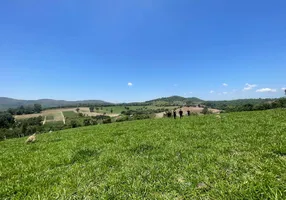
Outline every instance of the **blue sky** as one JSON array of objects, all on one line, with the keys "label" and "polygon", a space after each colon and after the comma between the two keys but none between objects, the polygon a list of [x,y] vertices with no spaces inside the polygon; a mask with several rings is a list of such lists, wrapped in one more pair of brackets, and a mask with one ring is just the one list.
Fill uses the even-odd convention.
[{"label": "blue sky", "polygon": [[215,0],[91,0],[87,1],[59,0],[42,1],[34,0],[1,1],[0,10],[0,95],[20,99],[30,99],[49,98],[70,100],[99,99],[115,102],[143,101],[158,97],[177,95],[189,97],[193,96],[208,100],[248,98],[281,97],[284,93],[281,88],[286,88],[286,22],[286,0]]}]

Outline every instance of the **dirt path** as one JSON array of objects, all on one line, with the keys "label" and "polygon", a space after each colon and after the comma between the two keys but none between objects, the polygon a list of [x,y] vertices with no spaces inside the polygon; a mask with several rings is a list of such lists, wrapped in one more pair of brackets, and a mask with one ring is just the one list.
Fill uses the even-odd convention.
[{"label": "dirt path", "polygon": [[63,119],[63,124],[66,124],[64,115],[62,111],[61,110],[61,114]]},{"label": "dirt path", "polygon": [[46,121],[46,117],[47,119],[46,115],[43,122],[43,125],[45,125]]}]

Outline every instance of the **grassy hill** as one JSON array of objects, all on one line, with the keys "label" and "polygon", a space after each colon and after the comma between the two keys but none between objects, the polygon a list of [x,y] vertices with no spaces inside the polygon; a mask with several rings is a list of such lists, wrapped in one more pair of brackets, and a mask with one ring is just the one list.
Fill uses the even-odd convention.
[{"label": "grassy hill", "polygon": [[57,132],[38,135],[36,144],[24,144],[25,138],[7,140],[0,143],[0,199],[145,199],[286,199],[286,183],[286,125],[285,121],[286,111],[281,109],[264,111],[233,113],[221,115],[223,119],[218,119],[213,115],[190,117],[186,117],[181,120],[166,119],[146,120],[118,123],[73,129]]},{"label": "grassy hill", "polygon": [[2,110],[6,110],[9,108],[16,108],[23,105],[24,106],[36,104],[41,104],[43,108],[57,107],[62,106],[74,106],[82,104],[86,104],[105,105],[110,105],[111,103],[99,100],[93,100],[73,101],[57,100],[49,99],[29,100],[20,100],[4,97],[0,97],[0,111]]}]

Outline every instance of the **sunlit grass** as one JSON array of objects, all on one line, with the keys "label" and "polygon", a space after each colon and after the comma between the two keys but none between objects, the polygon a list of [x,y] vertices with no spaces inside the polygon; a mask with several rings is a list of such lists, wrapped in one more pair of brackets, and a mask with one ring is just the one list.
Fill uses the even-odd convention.
[{"label": "sunlit grass", "polygon": [[0,143],[0,199],[96,199],[100,198],[105,199],[286,199],[286,110],[269,110],[271,111],[248,112],[225,114],[219,120],[214,115],[186,117],[181,120],[163,119],[135,121],[79,128],[38,135],[36,143],[28,145],[24,144],[25,138],[8,140]]}]

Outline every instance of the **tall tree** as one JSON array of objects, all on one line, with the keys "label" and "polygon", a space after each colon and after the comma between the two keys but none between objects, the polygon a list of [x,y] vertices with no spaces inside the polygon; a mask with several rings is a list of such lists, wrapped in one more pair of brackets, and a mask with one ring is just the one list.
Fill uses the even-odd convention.
[{"label": "tall tree", "polygon": [[90,112],[94,112],[94,106],[90,106],[89,108]]},{"label": "tall tree", "polygon": [[5,112],[4,113],[0,113],[0,128],[8,128],[12,126],[15,122],[15,121],[14,117],[9,113]]},{"label": "tall tree", "polygon": [[41,104],[34,104],[34,112],[36,113],[40,113],[42,111],[42,107]]}]

